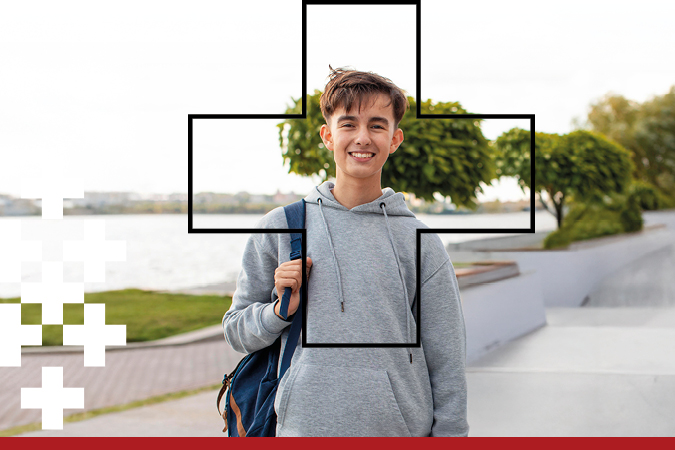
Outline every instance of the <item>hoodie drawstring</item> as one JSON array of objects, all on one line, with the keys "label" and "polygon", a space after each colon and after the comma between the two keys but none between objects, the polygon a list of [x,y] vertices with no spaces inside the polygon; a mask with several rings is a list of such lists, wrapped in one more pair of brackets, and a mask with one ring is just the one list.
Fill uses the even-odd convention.
[{"label": "hoodie drawstring", "polygon": [[[386,206],[384,202],[379,205],[384,214],[386,227],[387,227],[388,234],[396,260],[400,278],[402,283],[405,302],[406,328],[406,332],[409,340],[411,336],[410,317],[410,304],[404,277],[402,271],[401,265],[397,250],[395,246],[386,211]],[[408,348],[410,362],[412,365],[412,352],[411,348]]]},{"label": "hoodie drawstring", "polygon": [[344,299],[342,290],[342,286],[340,272],[334,248],[331,237],[325,217],[321,207],[323,203],[321,198],[318,199],[319,209],[322,218],[325,230],[328,237],[330,247],[332,251],[333,256],[333,260],[336,273],[339,294],[339,298],[341,305],[341,311],[344,312]]}]

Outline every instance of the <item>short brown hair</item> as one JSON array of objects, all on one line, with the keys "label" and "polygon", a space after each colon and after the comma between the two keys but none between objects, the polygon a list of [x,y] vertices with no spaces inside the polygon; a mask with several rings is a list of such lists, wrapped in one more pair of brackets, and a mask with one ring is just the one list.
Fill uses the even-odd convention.
[{"label": "short brown hair", "polygon": [[351,110],[356,101],[360,110],[362,101],[374,95],[381,93],[386,95],[391,99],[388,106],[392,104],[396,128],[398,126],[405,112],[409,107],[409,103],[404,92],[389,79],[371,72],[364,72],[342,68],[333,69],[329,64],[330,73],[328,82],[323,93],[320,98],[320,107],[323,116],[327,123],[337,108],[342,107],[347,111]]}]

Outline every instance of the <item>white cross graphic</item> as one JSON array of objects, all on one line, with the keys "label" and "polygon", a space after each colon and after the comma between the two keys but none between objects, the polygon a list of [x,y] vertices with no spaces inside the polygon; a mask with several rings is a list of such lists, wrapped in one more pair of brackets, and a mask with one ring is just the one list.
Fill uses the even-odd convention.
[{"label": "white cross graphic", "polygon": [[41,199],[43,219],[63,219],[63,198],[84,198],[84,192],[83,183],[82,179],[76,179],[71,177],[57,176],[51,174],[40,178],[30,177],[22,178],[21,198],[37,198]]},{"label": "white cross graphic", "polygon": [[86,220],[84,226],[84,241],[78,241],[65,240],[63,243],[63,253],[64,261],[84,261],[84,282],[105,282],[105,261],[126,261],[126,241],[106,241],[105,236],[105,220]]},{"label": "white cross graphic", "polygon": [[42,367],[42,388],[21,388],[21,409],[42,409],[42,429],[57,430],[63,429],[63,409],[84,409],[84,388],[63,388],[63,367]]},{"label": "white cross graphic", "polygon": [[22,293],[21,297],[22,303],[42,303],[42,324],[63,324],[63,303],[84,303],[84,283],[67,283],[63,281],[63,262],[42,262],[42,282],[36,283],[22,283],[21,286]]},{"label": "white cross graphic", "polygon": [[42,242],[42,261],[63,261],[63,241],[68,239],[73,240],[82,240],[84,235],[84,219],[73,219],[72,217],[67,220],[50,220],[46,219],[38,220],[22,220],[21,229],[22,233],[21,235],[24,240],[33,240]]},{"label": "white cross graphic", "polygon": [[63,345],[84,345],[84,366],[88,367],[95,366],[105,366],[105,345],[126,345],[126,325],[105,325],[105,304],[84,304],[84,325],[63,325]]},{"label": "white cross graphic", "polygon": [[13,283],[21,283],[21,261],[42,261],[42,244],[38,241],[23,241],[21,237],[21,221],[18,220],[0,221],[0,282]]},{"label": "white cross graphic", "polygon": [[21,367],[21,345],[42,345],[42,325],[21,325],[21,304],[0,304],[0,366],[9,367]]}]

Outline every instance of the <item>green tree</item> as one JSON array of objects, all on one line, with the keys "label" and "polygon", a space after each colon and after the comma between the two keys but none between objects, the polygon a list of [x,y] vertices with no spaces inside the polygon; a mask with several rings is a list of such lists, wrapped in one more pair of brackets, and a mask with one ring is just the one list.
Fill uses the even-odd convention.
[{"label": "green tree", "polygon": [[591,105],[588,115],[588,123],[592,130],[603,134],[609,138],[632,152],[633,161],[636,169],[636,178],[642,178],[644,171],[643,156],[640,149],[636,143],[634,133],[634,128],[637,121],[640,108],[640,103],[627,99],[620,95],[615,95],[610,93]]},{"label": "green tree", "polygon": [[632,158],[635,169],[634,178],[656,185],[663,194],[669,195],[672,203],[672,192],[675,192],[675,85],[668,93],[641,104],[618,95],[608,94],[597,102],[591,105],[588,115],[588,124],[591,129],[605,135],[632,152]]},{"label": "green tree", "polygon": [[[454,204],[475,208],[476,202],[475,197],[481,182],[489,184],[495,175],[491,148],[482,133],[479,120],[463,119],[417,119],[415,99],[408,97],[411,108],[405,114],[399,126],[403,130],[405,139],[396,152],[390,156],[382,171],[382,184],[398,191],[408,192],[432,202],[434,193],[450,196]],[[303,175],[320,175],[324,180],[335,176],[335,165],[332,153],[323,144],[319,135],[319,130],[324,121],[319,108],[320,91],[316,91],[307,97],[307,119],[288,119],[278,125],[280,143],[285,161],[290,163],[289,171]],[[467,113],[458,102],[434,102],[427,100],[420,105],[423,113],[438,114]],[[286,114],[302,112],[300,100],[294,100],[294,105],[287,109]]]},{"label": "green tree", "polygon": [[[296,173],[302,175],[320,175],[324,181],[335,176],[335,164],[331,152],[324,146],[319,133],[321,126],[325,123],[320,110],[319,102],[321,91],[315,90],[313,95],[307,95],[307,119],[287,119],[283,122],[278,124],[280,145],[284,162],[290,162],[289,173]],[[302,114],[302,103],[299,99],[294,101],[294,105],[286,109],[286,114]]]},{"label": "green tree", "polygon": [[[616,192],[623,192],[629,184],[632,167],[629,151],[599,134],[580,130],[562,136],[544,133],[535,133],[535,171],[534,189],[545,209],[556,217],[558,228],[562,227],[565,207],[572,199],[581,200],[591,200],[601,198],[605,193]],[[504,133],[494,142],[497,153],[497,171],[500,176],[515,176],[523,189],[531,186],[529,149],[530,145],[530,131],[515,128]],[[542,193],[546,193],[546,200]]]},{"label": "green tree", "polygon": [[[513,128],[499,136],[496,141],[492,144],[496,153],[496,175],[500,177],[504,176],[516,178],[521,189],[530,188],[531,184],[531,157],[530,153],[531,143],[531,136],[530,131],[518,128]],[[541,145],[545,142],[548,136],[554,136],[541,133],[535,133],[535,154],[538,154],[541,149]]]},{"label": "green tree", "polygon": [[634,137],[637,147],[641,149],[646,160],[645,165],[646,180],[658,187],[672,198],[675,193],[675,86],[672,86],[669,92],[662,96],[657,96],[641,105],[639,116],[634,128]]}]

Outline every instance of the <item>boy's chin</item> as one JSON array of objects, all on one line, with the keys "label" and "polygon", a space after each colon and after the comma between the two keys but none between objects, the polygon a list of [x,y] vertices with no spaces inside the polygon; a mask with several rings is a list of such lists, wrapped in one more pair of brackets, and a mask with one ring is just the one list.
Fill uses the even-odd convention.
[{"label": "boy's chin", "polygon": [[381,170],[374,171],[372,170],[351,170],[347,171],[343,171],[343,178],[349,178],[355,180],[365,181],[369,181],[376,177],[380,177]]}]

